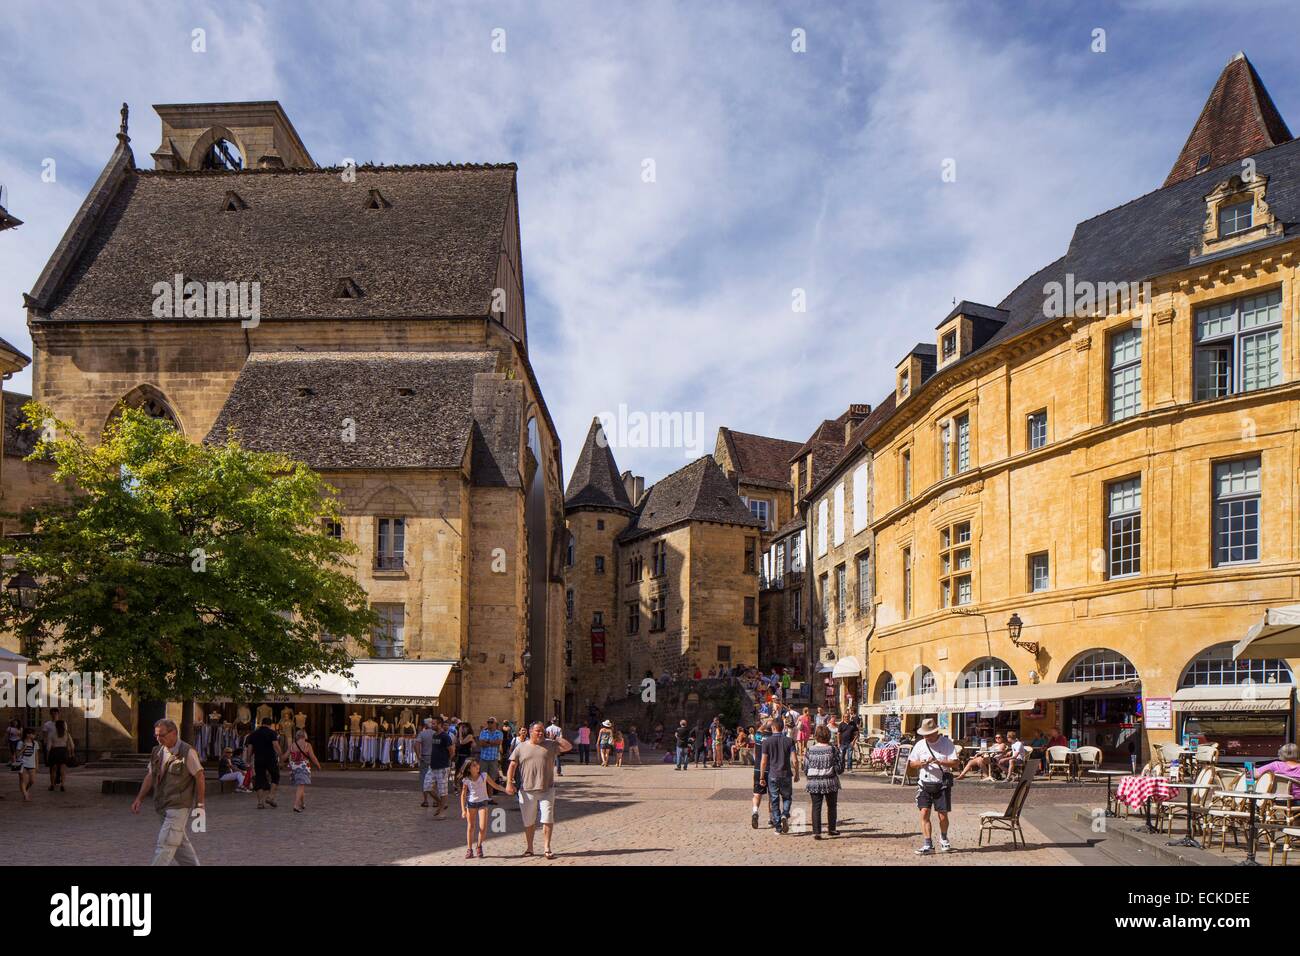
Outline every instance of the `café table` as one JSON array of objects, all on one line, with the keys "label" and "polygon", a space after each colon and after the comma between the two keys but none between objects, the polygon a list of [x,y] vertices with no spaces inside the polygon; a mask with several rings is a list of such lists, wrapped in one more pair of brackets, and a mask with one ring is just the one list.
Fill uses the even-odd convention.
[{"label": "caf\u00e9 table", "polygon": [[1259,802],[1274,800],[1276,795],[1271,792],[1241,791],[1221,791],[1216,791],[1216,795],[1226,799],[1247,800],[1249,804],[1247,838],[1248,838],[1246,859],[1238,865],[1243,866],[1256,866],[1260,865],[1255,858],[1255,845],[1257,836],[1256,817],[1256,806]]},{"label": "caf\u00e9 table", "polygon": [[1199,786],[1194,782],[1178,782],[1168,781],[1167,786],[1173,789],[1183,789],[1186,793],[1186,813],[1187,817],[1186,834],[1182,839],[1168,842],[1168,846],[1182,846],[1200,849],[1204,848],[1202,844],[1193,837],[1192,793]]},{"label": "caf\u00e9 table", "polygon": [[1127,771],[1105,770],[1092,769],[1088,771],[1089,774],[1101,776],[1105,776],[1107,781],[1107,799],[1105,817],[1116,817],[1119,815],[1111,809],[1113,805],[1112,798],[1112,778],[1119,777],[1132,776]]},{"label": "caf\u00e9 table", "polygon": [[1137,828],[1139,832],[1158,833],[1158,829],[1151,824],[1150,808],[1152,799],[1164,801],[1173,794],[1167,779],[1163,777],[1146,777],[1129,775],[1120,781],[1116,793],[1116,798],[1135,810],[1139,802],[1144,808],[1145,825]]}]

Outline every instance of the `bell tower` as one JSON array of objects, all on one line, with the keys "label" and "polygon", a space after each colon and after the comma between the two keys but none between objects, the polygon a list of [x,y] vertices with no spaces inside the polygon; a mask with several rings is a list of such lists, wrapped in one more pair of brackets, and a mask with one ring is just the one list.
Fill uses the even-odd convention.
[{"label": "bell tower", "polygon": [[315,164],[278,101],[154,105],[162,123],[160,146],[152,153],[156,169],[167,170],[280,168],[314,168]]}]

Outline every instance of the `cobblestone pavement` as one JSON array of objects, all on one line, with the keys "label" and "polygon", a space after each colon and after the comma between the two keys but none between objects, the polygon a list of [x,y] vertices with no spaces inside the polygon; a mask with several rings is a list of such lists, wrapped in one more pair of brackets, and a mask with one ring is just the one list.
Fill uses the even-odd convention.
[{"label": "cobblestone pavement", "polygon": [[[665,763],[619,768],[568,765],[559,782],[554,862],[542,860],[540,827],[535,858],[521,858],[524,843],[520,815],[513,799],[498,797],[497,825],[505,832],[489,832],[483,861],[464,860],[465,827],[456,802],[441,820],[420,807],[414,771],[324,771],[308,791],[308,813],[291,813],[292,790],[281,789],[278,809],[257,810],[252,794],[209,794],[206,831],[190,836],[204,865],[269,864],[503,864],[537,866],[568,864],[906,864],[932,866],[1078,863],[1066,846],[1056,845],[1034,826],[1032,812],[1023,821],[1029,848],[1013,851],[1006,835],[994,836],[994,847],[976,848],[979,811],[1005,808],[1010,792],[964,781],[956,791],[951,837],[957,852],[920,859],[913,854],[920,838],[912,788],[892,787],[879,778],[850,774],[841,795],[841,837],[814,841],[810,829],[781,837],[768,828],[765,799],[757,832],[750,827],[751,768],[693,768],[682,774]],[[129,812],[130,797],[100,795],[101,772],[84,768],[71,772],[66,794],[38,788],[31,804],[22,804],[13,775],[0,800],[0,831],[19,838],[24,850],[10,855],[11,862],[53,865],[99,864],[132,865],[149,861],[158,824],[149,805],[136,817]],[[1046,808],[1073,809],[1099,802],[1088,790],[1042,787],[1030,801]],[[810,803],[801,783],[795,787],[795,811],[810,816]]]}]

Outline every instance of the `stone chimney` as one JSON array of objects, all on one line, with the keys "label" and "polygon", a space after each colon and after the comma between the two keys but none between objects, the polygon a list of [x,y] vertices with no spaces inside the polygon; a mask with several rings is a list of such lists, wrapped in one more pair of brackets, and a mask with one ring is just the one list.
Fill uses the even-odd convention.
[{"label": "stone chimney", "polygon": [[629,500],[634,507],[638,505],[644,493],[644,486],[645,482],[643,476],[634,476],[630,470],[622,473],[621,478],[625,491]]}]

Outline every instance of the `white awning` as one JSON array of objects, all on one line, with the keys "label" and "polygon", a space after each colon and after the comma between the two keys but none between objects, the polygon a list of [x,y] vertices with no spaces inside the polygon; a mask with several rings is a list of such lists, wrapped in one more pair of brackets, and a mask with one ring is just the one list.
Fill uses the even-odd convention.
[{"label": "white awning", "polygon": [[1009,685],[973,688],[947,688],[936,693],[903,697],[891,702],[866,705],[865,714],[910,714],[1021,711],[1033,710],[1037,701],[1089,696],[1135,695],[1140,692],[1140,681],[1113,680]]},{"label": "white awning", "polygon": [[1201,713],[1252,712],[1273,712],[1290,710],[1294,684],[1266,684],[1252,683],[1248,684],[1221,686],[1202,686],[1178,689],[1173,696],[1174,705],[1181,710]]},{"label": "white awning", "polygon": [[30,662],[28,658],[0,647],[0,673],[5,673],[17,676],[20,666],[24,667],[23,674],[29,669]]},{"label": "white awning", "polygon": [[361,659],[351,663],[351,676],[317,673],[304,680],[296,693],[265,697],[267,701],[280,702],[370,704],[379,705],[429,705],[437,703],[454,664],[448,661]]},{"label": "white awning", "polygon": [[862,669],[859,660],[854,656],[843,656],[835,663],[832,676],[836,678],[851,677],[861,677]]},{"label": "white awning", "polygon": [[1243,638],[1234,645],[1232,659],[1300,658],[1300,604],[1283,607],[1266,609],[1262,620],[1251,627]]}]

